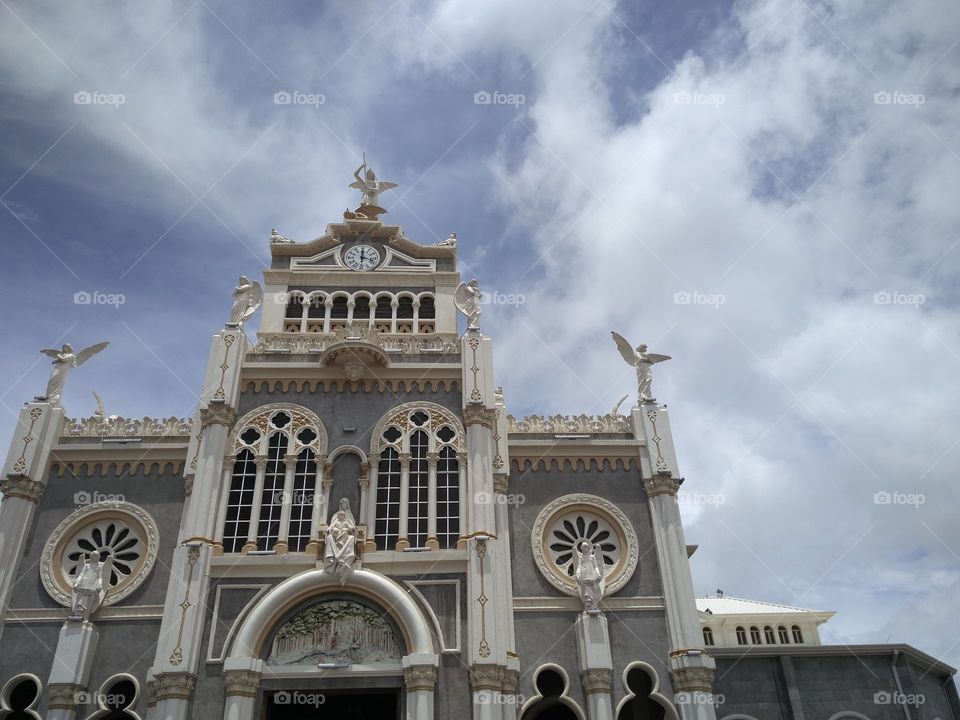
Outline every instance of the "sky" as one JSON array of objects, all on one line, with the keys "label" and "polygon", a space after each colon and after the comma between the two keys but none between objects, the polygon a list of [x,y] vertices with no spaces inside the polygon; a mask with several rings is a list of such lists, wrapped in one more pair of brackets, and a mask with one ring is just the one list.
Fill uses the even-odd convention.
[{"label": "sky", "polygon": [[357,200],[348,186],[364,152],[380,178],[400,183],[382,202],[410,239],[429,245],[457,232],[461,273],[505,301],[485,306],[482,327],[493,338],[497,378],[512,414],[606,414],[636,383],[610,339],[611,328],[674,359],[655,368],[655,395],[669,407],[684,483],[681,499],[696,590],[838,612],[823,629],[824,643],[904,642],[960,665],[960,526],[957,522],[960,382],[960,247],[960,4],[946,0],[776,0],[731,3],[574,1],[458,0],[335,3],[291,2],[58,3],[0,0],[0,274],[1,278],[0,437],[11,437],[20,404],[43,392],[49,367],[40,348],[110,340],[111,347],[72,375],[63,402],[69,416],[91,416],[96,389],[111,415],[190,416],[200,387],[211,335],[223,325],[238,275],[257,277],[267,263],[270,228],[300,242],[317,237]]}]

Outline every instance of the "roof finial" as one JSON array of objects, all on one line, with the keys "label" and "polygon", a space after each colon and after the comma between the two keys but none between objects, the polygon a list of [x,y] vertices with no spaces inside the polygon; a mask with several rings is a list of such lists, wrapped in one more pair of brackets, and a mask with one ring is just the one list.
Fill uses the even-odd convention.
[{"label": "roof finial", "polygon": [[[396,183],[378,180],[373,170],[367,166],[364,152],[363,155],[363,163],[354,172],[355,181],[349,187],[361,190],[361,204],[353,214],[368,219],[377,220],[379,215],[388,211],[379,206],[379,194],[396,187]],[[364,175],[359,174],[365,169]]]}]

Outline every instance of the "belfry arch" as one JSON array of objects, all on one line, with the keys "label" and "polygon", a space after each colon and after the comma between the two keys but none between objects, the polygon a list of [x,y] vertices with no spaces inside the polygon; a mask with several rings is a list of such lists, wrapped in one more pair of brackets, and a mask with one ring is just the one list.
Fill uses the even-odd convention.
[{"label": "belfry arch", "polygon": [[322,673],[298,673],[288,676],[266,665],[265,658],[270,650],[268,641],[294,609],[306,607],[312,601],[322,603],[324,599],[354,596],[382,612],[399,631],[402,646],[398,677],[402,674],[402,685],[405,696],[403,717],[409,720],[433,720],[434,696],[439,658],[430,620],[405,590],[386,576],[368,570],[358,569],[352,572],[343,586],[336,577],[321,570],[303,572],[280,583],[262,597],[241,623],[224,662],[226,698],[223,720],[253,720],[262,694],[261,683],[264,679],[286,677],[308,681],[322,678],[332,684],[338,679],[350,679],[352,683],[364,677],[364,670],[352,667],[324,668]]}]

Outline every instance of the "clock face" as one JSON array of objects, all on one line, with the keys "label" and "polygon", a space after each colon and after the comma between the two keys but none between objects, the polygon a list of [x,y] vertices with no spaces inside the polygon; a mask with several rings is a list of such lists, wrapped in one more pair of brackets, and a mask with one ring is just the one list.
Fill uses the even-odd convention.
[{"label": "clock face", "polygon": [[364,271],[373,269],[379,264],[380,260],[379,252],[374,248],[369,245],[355,245],[347,250],[344,256],[344,261],[347,267],[356,271]]}]

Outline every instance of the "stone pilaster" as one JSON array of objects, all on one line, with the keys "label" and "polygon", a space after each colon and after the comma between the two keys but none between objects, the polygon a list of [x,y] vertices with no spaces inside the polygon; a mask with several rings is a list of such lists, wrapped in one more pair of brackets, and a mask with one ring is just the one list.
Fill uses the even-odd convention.
[{"label": "stone pilaster", "polygon": [[403,658],[402,662],[406,695],[406,702],[407,718],[411,720],[433,720],[435,705],[435,692],[439,662],[439,656],[431,654],[411,654]]},{"label": "stone pilaster", "polygon": [[253,698],[258,696],[262,677],[262,673],[251,670],[228,670],[223,673],[226,696],[239,696]]},{"label": "stone pilaster", "polygon": [[579,614],[575,622],[575,626],[580,674],[587,703],[589,720],[613,720],[612,687],[612,661],[608,627],[606,617],[602,613],[590,614],[584,612]]},{"label": "stone pilaster", "polygon": [[715,720],[716,716],[711,687],[715,663],[704,650],[677,495],[681,482],[666,409],[651,401],[646,401],[632,411],[635,435],[646,442],[640,456],[643,483],[648,499],[662,583],[670,651],[668,661],[675,694],[675,701],[684,720]]}]

